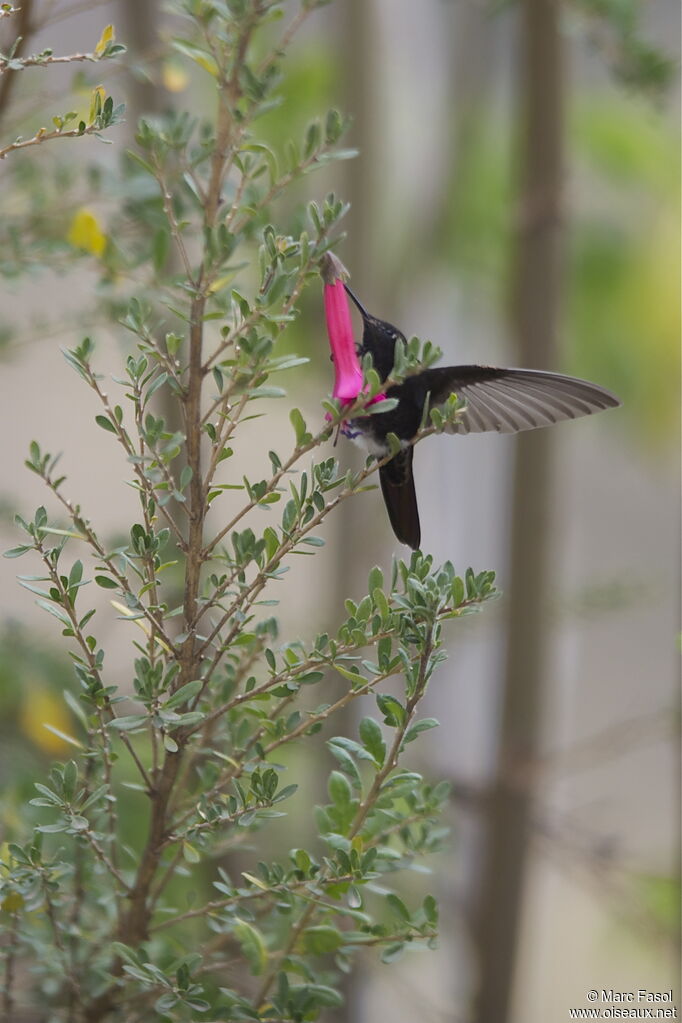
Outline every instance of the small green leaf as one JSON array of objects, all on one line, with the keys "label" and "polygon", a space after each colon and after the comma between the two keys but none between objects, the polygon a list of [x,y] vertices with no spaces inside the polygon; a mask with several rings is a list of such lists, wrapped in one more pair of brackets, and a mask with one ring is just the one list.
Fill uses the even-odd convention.
[{"label": "small green leaf", "polygon": [[390,432],[387,435],[386,440],[389,446],[389,453],[392,455],[398,455],[402,450],[402,444],[399,438],[394,433]]},{"label": "small green leaf", "polygon": [[107,576],[97,575],[96,574],[95,579],[96,584],[103,588],[108,589],[115,589],[118,587],[118,583],[113,579]]},{"label": "small green leaf", "polygon": [[361,685],[365,684],[366,680],[359,672],[350,670],[347,669],[335,662],[334,666],[334,670],[355,685]]},{"label": "small green leaf", "polygon": [[360,722],[359,729],[359,734],[365,748],[379,766],[383,766],[386,753],[386,747],[379,724],[372,718],[367,717]]},{"label": "small green leaf", "polygon": [[116,428],[114,424],[110,420],[110,419],[103,415],[97,415],[95,418],[96,423],[102,428],[109,432],[116,433]]},{"label": "small green leaf", "polygon": [[181,53],[194,61],[205,70],[214,77],[218,77],[218,68],[214,58],[209,51],[197,45],[185,40],[178,38],[171,39],[171,42],[173,47]]},{"label": "small green leaf", "polygon": [[249,882],[261,890],[265,891],[269,891],[269,885],[260,878],[250,873],[243,871],[242,876]]},{"label": "small green leaf", "polygon": [[376,699],[379,709],[384,715],[384,722],[393,727],[398,727],[404,723],[406,714],[405,709],[396,698],[388,694],[377,694]]},{"label": "small green leaf", "polygon": [[392,398],[390,399],[386,399],[375,402],[367,408],[367,413],[370,415],[382,414],[393,410],[398,404],[397,399]]},{"label": "small green leaf", "polygon": [[164,710],[172,709],[181,705],[195,697],[204,684],[202,680],[194,680],[187,683],[177,690],[163,705]]},{"label": "small green leaf", "polygon": [[78,586],[82,579],[83,571],[83,565],[81,561],[77,560],[72,567],[68,579],[68,588],[70,589],[75,586]]},{"label": "small green leaf", "polygon": [[378,566],[374,566],[369,573],[368,584],[368,593],[372,594],[375,589],[383,590],[384,584],[384,576],[382,570]]},{"label": "small green leaf", "polygon": [[310,685],[315,684],[323,680],[325,676],[324,672],[318,671],[310,671],[298,676],[294,676],[297,682],[302,685]]},{"label": "small green leaf", "polygon": [[32,547],[27,545],[22,545],[8,550],[3,553],[4,557],[9,559],[19,557],[28,551],[32,549]]},{"label": "small green leaf", "polygon": [[78,776],[77,764],[73,761],[69,761],[64,765],[63,772],[63,790],[66,801],[70,802],[74,794]]},{"label": "small green leaf", "polygon": [[302,987],[306,997],[314,999],[315,1003],[320,1006],[331,1007],[338,1007],[343,1005],[343,996],[336,990],[328,986],[319,984],[307,984]]},{"label": "small green leaf", "polygon": [[309,853],[304,849],[291,850],[290,856],[293,860],[298,870],[307,873],[310,869],[312,863]]},{"label": "small green leaf", "polygon": [[199,863],[201,858],[199,851],[193,846],[187,842],[185,840],[182,845],[182,855],[186,862],[191,863]]},{"label": "small green leaf", "polygon": [[71,627],[71,622],[68,616],[60,607],[39,598],[36,602],[36,604],[58,619],[63,624],[68,627]]},{"label": "small green leaf", "polygon": [[131,966],[140,966],[142,965],[141,961],[133,949],[122,943],[118,942],[112,942],[110,946],[112,951]]},{"label": "small green leaf", "polygon": [[147,715],[136,715],[122,716],[111,720],[108,724],[108,727],[121,731],[129,731],[140,728],[146,725],[148,721]]},{"label": "small green leaf", "polygon": [[302,447],[312,439],[312,435],[307,430],[306,424],[301,413],[297,408],[293,408],[290,412],[290,421],[294,429],[296,437],[296,443],[298,447]]},{"label": "small green leaf", "polygon": [[404,742],[405,744],[410,742],[417,738],[420,733],[429,730],[433,728],[438,727],[439,723],[437,719],[433,718],[426,718],[417,722],[408,729],[405,735]]},{"label": "small green leaf", "polygon": [[390,963],[399,958],[404,950],[405,945],[404,942],[396,942],[386,946],[381,955],[381,961],[386,964]]},{"label": "small green leaf", "polygon": [[341,933],[333,927],[320,925],[311,927],[304,932],[304,947],[307,952],[314,955],[328,955],[338,950],[343,943],[343,937]]},{"label": "small green leaf", "polygon": [[63,741],[72,745],[80,749],[84,749],[83,744],[73,737],[44,721],[43,726],[45,729],[59,738]]},{"label": "small green leaf", "polygon": [[272,559],[279,547],[279,540],[275,531],[272,527],[267,527],[262,535],[265,542],[265,550],[268,561]]},{"label": "small green leaf", "polygon": [[403,921],[408,922],[411,920],[411,916],[405,904],[398,896],[393,893],[389,893],[386,898],[388,903],[395,915]]},{"label": "small green leaf", "polygon": [[191,466],[187,465],[183,469],[181,473],[180,482],[180,490],[183,491],[187,488],[193,477],[193,470]]},{"label": "small green leaf", "polygon": [[251,924],[244,920],[236,919],[233,930],[234,934],[240,945],[243,953],[250,965],[252,974],[258,976],[263,972],[267,961],[267,953],[263,937],[258,929]]},{"label": "small green leaf", "polygon": [[338,806],[346,806],[351,802],[352,796],[352,791],[351,786],[346,776],[338,771],[332,771],[329,777],[328,784],[328,791],[331,801]]},{"label": "small green leaf", "polygon": [[460,576],[456,576],[453,582],[451,590],[452,594],[452,602],[454,607],[460,607],[465,598],[465,593],[464,584]]},{"label": "small green leaf", "polygon": [[168,374],[164,372],[158,375],[147,388],[146,397],[147,401],[156,391],[165,384],[168,379]]},{"label": "small green leaf", "polygon": [[[189,712],[178,715],[171,711],[168,716],[173,719],[169,722],[165,719],[163,710],[159,714],[169,731],[184,727],[190,727],[203,721],[206,715],[202,712],[196,711]],[[176,753],[176,750],[171,751]]]},{"label": "small green leaf", "polygon": [[422,906],[423,908],[425,918],[430,925],[435,926],[438,924],[438,919],[439,915],[437,902],[433,896],[429,894],[424,898]]}]

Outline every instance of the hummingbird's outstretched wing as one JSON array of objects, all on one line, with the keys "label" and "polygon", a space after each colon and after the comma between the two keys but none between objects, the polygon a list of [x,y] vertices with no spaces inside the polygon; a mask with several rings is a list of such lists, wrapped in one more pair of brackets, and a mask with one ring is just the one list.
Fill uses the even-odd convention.
[{"label": "hummingbird's outstretched wing", "polygon": [[546,371],[515,369],[502,369],[480,366],[456,366],[428,369],[406,380],[404,385],[421,409],[428,394],[430,407],[442,405],[453,392],[467,402],[460,419],[446,432],[463,434],[488,431],[511,433],[548,426],[563,420],[574,419],[620,405],[619,399],[605,389],[584,380]]},{"label": "hummingbird's outstretched wing", "polygon": [[413,448],[409,447],[401,451],[379,470],[382,492],[393,530],[398,540],[414,549],[419,548],[421,536],[419,516],[412,468]]}]

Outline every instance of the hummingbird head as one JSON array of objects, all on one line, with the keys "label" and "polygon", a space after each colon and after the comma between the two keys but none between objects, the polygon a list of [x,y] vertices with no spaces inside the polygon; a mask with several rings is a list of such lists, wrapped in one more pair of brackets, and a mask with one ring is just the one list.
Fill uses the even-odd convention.
[{"label": "hummingbird head", "polygon": [[372,354],[374,367],[383,382],[390,376],[395,360],[395,345],[398,340],[405,342],[405,337],[401,331],[389,322],[377,318],[368,313],[348,285],[344,284],[345,289],[349,296],[360,312],[363,322],[363,338],[358,352],[361,357],[368,352]]}]

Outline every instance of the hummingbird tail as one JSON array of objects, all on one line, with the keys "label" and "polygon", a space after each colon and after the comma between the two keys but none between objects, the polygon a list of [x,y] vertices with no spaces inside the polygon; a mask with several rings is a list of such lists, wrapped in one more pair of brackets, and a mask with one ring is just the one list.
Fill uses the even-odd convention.
[{"label": "hummingbird tail", "polygon": [[414,549],[419,548],[421,537],[419,515],[412,469],[413,447],[408,447],[379,470],[382,492],[393,530],[399,541]]}]

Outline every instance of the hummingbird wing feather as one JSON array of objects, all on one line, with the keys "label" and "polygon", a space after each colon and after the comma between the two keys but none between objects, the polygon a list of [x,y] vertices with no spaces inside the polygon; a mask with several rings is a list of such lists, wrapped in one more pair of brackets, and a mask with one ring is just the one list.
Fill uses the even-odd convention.
[{"label": "hummingbird wing feather", "polygon": [[453,392],[467,402],[460,419],[446,432],[463,434],[489,431],[512,433],[548,426],[563,420],[579,418],[605,409],[619,406],[621,402],[607,390],[584,380],[546,371],[510,369],[476,366],[458,366],[429,369],[408,379],[405,384],[422,408],[428,394],[431,407],[442,405]]},{"label": "hummingbird wing feather", "polygon": [[382,492],[393,530],[399,541],[408,545],[414,550],[420,546],[421,534],[419,516],[412,468],[413,456],[413,448],[409,447],[400,452],[384,466],[379,471]]}]

